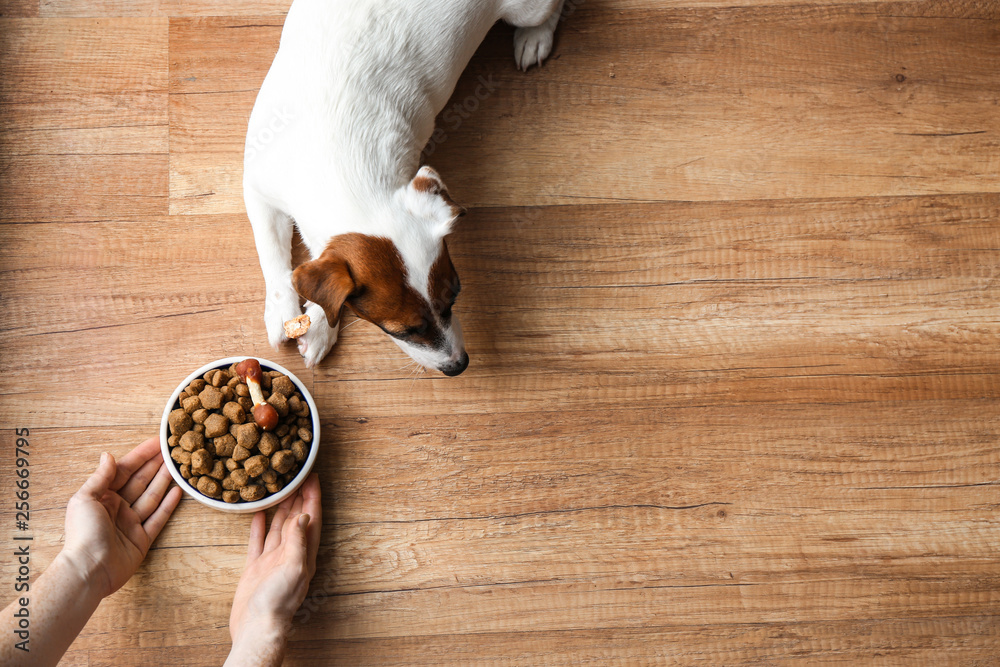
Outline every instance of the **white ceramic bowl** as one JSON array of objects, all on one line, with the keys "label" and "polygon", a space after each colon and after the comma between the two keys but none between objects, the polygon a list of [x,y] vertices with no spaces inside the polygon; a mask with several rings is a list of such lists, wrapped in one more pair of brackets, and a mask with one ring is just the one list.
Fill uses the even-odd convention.
[{"label": "white ceramic bowl", "polygon": [[297,491],[313,468],[319,447],[320,439],[320,422],[317,408],[313,398],[301,381],[290,371],[280,365],[256,356],[263,370],[275,370],[289,376],[309,405],[313,437],[307,459],[294,479],[278,493],[267,496],[261,500],[249,502],[228,503],[205,496],[192,487],[181,475],[178,467],[171,457],[168,442],[168,418],[171,411],[175,408],[179,394],[195,379],[212,369],[227,369],[235,362],[239,362],[249,357],[240,356],[223,358],[209,363],[194,371],[178,385],[172,394],[163,412],[160,429],[160,441],[163,458],[167,463],[168,470],[177,483],[186,493],[197,501],[209,507],[230,513],[249,513],[272,507]]}]

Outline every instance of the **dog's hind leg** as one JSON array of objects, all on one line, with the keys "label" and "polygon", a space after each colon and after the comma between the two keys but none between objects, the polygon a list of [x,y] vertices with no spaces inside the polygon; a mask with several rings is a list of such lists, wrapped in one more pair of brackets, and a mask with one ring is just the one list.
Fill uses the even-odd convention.
[{"label": "dog's hind leg", "polygon": [[269,342],[275,349],[288,340],[283,327],[284,322],[300,315],[299,297],[292,284],[291,249],[293,226],[291,217],[268,203],[250,188],[244,187],[244,198],[248,216],[251,223],[266,290],[264,317]]},{"label": "dog's hind leg", "polygon": [[519,69],[526,71],[532,65],[541,65],[551,52],[555,31],[563,10],[565,0],[546,0],[546,2],[514,3],[504,20],[517,26],[514,37],[515,61]]}]

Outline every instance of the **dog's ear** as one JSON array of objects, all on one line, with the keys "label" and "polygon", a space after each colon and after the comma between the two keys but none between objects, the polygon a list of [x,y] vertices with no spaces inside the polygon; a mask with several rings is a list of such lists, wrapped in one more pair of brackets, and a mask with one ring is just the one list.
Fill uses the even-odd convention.
[{"label": "dog's ear", "polygon": [[432,168],[428,166],[422,166],[408,186],[411,211],[429,219],[434,226],[435,232],[442,237],[450,233],[457,218],[466,215],[467,210],[455,202],[451,197],[439,174]]},{"label": "dog's ear", "polygon": [[293,285],[300,296],[321,306],[325,312],[329,323],[332,327],[338,322],[341,309],[345,301],[355,289],[355,283],[352,277],[346,260],[337,253],[335,248],[329,246],[319,258],[302,264],[295,269],[292,276]]}]

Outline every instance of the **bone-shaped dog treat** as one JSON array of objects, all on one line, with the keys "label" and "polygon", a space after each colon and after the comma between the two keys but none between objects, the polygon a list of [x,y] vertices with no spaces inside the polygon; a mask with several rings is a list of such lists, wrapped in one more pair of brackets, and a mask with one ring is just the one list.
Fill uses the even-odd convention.
[{"label": "bone-shaped dog treat", "polygon": [[248,358],[241,362],[235,369],[240,379],[246,383],[252,398],[253,406],[252,412],[254,420],[262,430],[267,431],[274,429],[278,421],[278,414],[275,408],[264,400],[260,384],[262,372],[258,359]]}]

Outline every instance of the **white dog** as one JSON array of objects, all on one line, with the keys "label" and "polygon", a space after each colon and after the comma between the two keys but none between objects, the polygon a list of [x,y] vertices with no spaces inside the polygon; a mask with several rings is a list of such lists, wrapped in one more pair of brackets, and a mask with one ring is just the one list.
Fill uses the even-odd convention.
[{"label": "white dog", "polygon": [[[463,69],[491,26],[500,18],[519,27],[515,34],[515,59],[520,69],[541,63],[549,54],[564,0],[295,0],[287,14],[278,52],[260,90],[249,123],[244,166],[244,196],[266,285],[265,320],[270,344],[276,347],[287,341],[282,323],[300,315],[299,295],[305,299],[312,326],[297,344],[309,368],[324,358],[337,339],[341,307],[346,303],[358,316],[382,328],[414,361],[453,376],[468,366],[461,328],[451,309],[461,287],[443,240],[464,210],[451,200],[438,174],[427,166],[418,169],[421,151],[433,133],[435,116],[446,104]],[[291,270],[293,220],[313,259]]]}]

